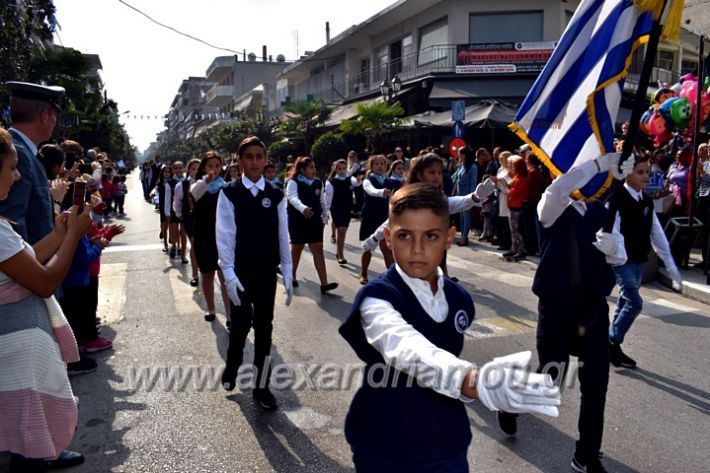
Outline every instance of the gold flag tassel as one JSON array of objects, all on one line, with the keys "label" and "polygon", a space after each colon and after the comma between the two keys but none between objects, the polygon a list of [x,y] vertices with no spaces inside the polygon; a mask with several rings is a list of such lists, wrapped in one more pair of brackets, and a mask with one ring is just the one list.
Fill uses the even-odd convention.
[{"label": "gold flag tassel", "polygon": [[681,23],[684,4],[684,0],[638,0],[634,0],[634,4],[640,11],[652,11],[654,21],[662,21],[663,8],[666,1],[670,1],[670,4],[663,28],[661,40],[677,41],[679,37]]}]

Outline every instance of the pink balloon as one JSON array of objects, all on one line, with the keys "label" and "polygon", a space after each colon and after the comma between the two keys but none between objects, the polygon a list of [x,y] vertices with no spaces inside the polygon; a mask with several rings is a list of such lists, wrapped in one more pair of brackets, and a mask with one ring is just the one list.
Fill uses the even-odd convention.
[{"label": "pink balloon", "polygon": [[683,97],[687,98],[691,105],[695,105],[697,99],[697,95],[698,81],[685,81],[682,85],[682,89],[679,95]]}]

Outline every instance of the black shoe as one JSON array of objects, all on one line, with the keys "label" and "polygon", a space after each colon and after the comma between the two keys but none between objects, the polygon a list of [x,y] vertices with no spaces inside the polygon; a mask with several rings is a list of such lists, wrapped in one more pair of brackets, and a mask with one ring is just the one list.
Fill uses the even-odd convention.
[{"label": "black shoe", "polygon": [[300,286],[299,285],[298,281],[294,279],[292,282],[292,287],[296,288]]},{"label": "black shoe", "polygon": [[452,277],[447,278],[451,281],[455,283],[458,283],[459,282],[459,278],[458,278],[454,276],[450,276]]},{"label": "black shoe", "polygon": [[212,314],[208,314],[204,315],[204,317],[205,321],[211,322],[215,320],[216,316],[214,313],[210,313]]},{"label": "black shoe", "polygon": [[501,255],[501,256],[505,258],[512,257],[516,254],[514,251],[510,250],[505,252]]},{"label": "black shoe", "polygon": [[185,265],[189,263],[189,261],[187,259],[183,258],[182,257],[181,262],[184,266]]},{"label": "black shoe", "polygon": [[575,471],[581,473],[607,473],[607,471],[604,467],[601,462],[602,453],[600,452],[597,456],[586,462],[584,462],[578,458],[577,454],[574,455],[571,464],[571,468]]},{"label": "black shoe", "polygon": [[342,265],[346,265],[348,263],[346,259],[342,258],[337,258],[337,260],[338,264]]},{"label": "black shoe", "polygon": [[190,282],[190,286],[195,287],[197,287],[199,283],[199,282],[198,278],[192,278]]},{"label": "black shoe", "polygon": [[228,320],[226,320],[226,328],[229,332],[231,328],[231,322],[228,318]]},{"label": "black shoe", "polygon": [[263,408],[268,411],[274,411],[278,408],[278,404],[275,398],[268,388],[264,388],[262,389],[254,389],[252,393],[254,400]]},{"label": "black shoe", "polygon": [[516,261],[518,261],[525,260],[527,255],[523,252],[519,252],[513,256],[513,260]]},{"label": "black shoe", "polygon": [[337,288],[338,287],[338,283],[328,283],[330,284],[320,286],[320,290],[321,294],[324,294]]},{"label": "black shoe", "polygon": [[610,354],[610,361],[613,366],[617,368],[623,367],[624,368],[634,369],[637,365],[636,361],[624,354],[621,348],[621,345],[616,343],[610,342],[609,346]]},{"label": "black shoe", "polygon": [[85,458],[81,453],[68,450],[64,450],[56,459],[47,461],[47,468],[54,470],[68,468],[76,466],[84,463]]},{"label": "black shoe", "polygon": [[171,259],[176,257],[176,250],[174,246],[170,248],[170,250],[169,255]]},{"label": "black shoe", "polygon": [[510,436],[516,435],[517,431],[517,420],[518,414],[510,413],[502,411],[499,411],[497,415],[498,422],[499,426],[504,433]]},{"label": "black shoe", "polygon": [[223,388],[228,391],[233,391],[236,386],[236,380],[241,361],[238,363],[233,365],[228,362],[222,374],[221,380]]},{"label": "black shoe", "polygon": [[90,358],[82,356],[78,362],[69,363],[67,366],[67,372],[68,376],[73,376],[90,373],[96,371],[97,367],[96,361]]}]

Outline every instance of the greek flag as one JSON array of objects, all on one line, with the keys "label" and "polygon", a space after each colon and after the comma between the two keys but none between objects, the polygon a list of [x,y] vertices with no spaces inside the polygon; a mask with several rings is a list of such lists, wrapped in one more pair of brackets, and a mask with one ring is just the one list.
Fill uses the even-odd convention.
[{"label": "greek flag", "polygon": [[[536,154],[554,175],[559,175],[604,153],[613,151],[614,128],[619,108],[624,79],[628,73],[634,51],[647,41],[653,24],[652,12],[638,10],[633,0],[582,0],[548,62],[526,97],[510,127],[522,140],[531,145]],[[589,199],[598,197],[608,188],[613,179],[610,175],[599,174],[575,194],[575,197]]]}]

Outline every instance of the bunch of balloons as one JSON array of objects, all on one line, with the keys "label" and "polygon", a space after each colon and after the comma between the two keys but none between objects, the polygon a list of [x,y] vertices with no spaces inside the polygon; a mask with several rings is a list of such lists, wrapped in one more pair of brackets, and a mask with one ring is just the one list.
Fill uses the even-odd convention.
[{"label": "bunch of balloons", "polygon": [[686,139],[692,138],[696,113],[698,87],[702,87],[701,104],[701,129],[706,133],[710,128],[710,77],[705,77],[702,86],[694,74],[686,74],[673,86],[661,85],[654,96],[653,105],[643,115],[641,119],[640,128],[646,134],[654,137],[654,146],[659,147],[669,141],[674,132],[684,135]]}]

